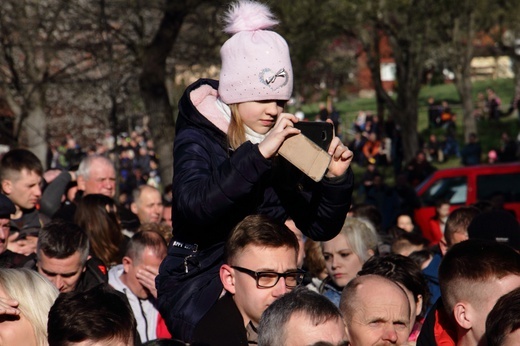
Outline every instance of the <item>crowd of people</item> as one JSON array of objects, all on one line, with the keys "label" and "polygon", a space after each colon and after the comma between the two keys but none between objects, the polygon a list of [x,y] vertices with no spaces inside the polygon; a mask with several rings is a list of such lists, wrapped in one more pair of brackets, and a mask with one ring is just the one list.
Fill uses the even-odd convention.
[{"label": "crowd of people", "polygon": [[[276,345],[511,345],[519,341],[517,315],[520,287],[520,226],[514,214],[485,202],[452,210],[446,202],[440,200],[429,230],[418,230],[410,213],[417,202],[409,178],[420,180],[428,161],[422,152],[407,175],[399,175],[399,189],[387,190],[376,167],[384,158],[373,156],[365,159],[372,182],[363,185],[372,203],[352,204],[354,186],[351,165],[357,157],[338,137],[333,138],[327,151],[331,158],[326,174],[318,182],[289,164],[276,154],[287,138],[300,135],[294,114],[283,113],[283,106],[291,96],[293,75],[288,46],[283,38],[271,29],[277,22],[267,6],[253,1],[240,0],[231,6],[225,17],[225,31],[233,36],[221,47],[222,70],[219,82],[203,78],[190,86],[180,100],[174,147],[174,175],[172,185],[162,186],[157,174],[152,142],[140,131],[115,139],[107,137],[102,145],[83,152],[71,137],[50,151],[48,171],[31,151],[20,148],[9,150],[0,159],[0,340],[7,345]],[[377,127],[377,120],[365,118],[364,130]]]},{"label": "crowd of people", "polygon": [[[40,161],[33,153],[24,149],[13,149],[3,155],[0,164],[0,177],[2,189],[0,196],[0,222],[2,226],[0,257],[0,268],[25,270],[16,275],[6,271],[6,278],[14,277],[20,285],[36,289],[43,285],[24,284],[22,280],[42,281],[52,288],[37,293],[25,292],[35,299],[41,300],[41,304],[36,304],[30,309],[40,309],[39,326],[32,322],[28,326],[34,329],[36,343],[9,343],[5,344],[46,345],[47,315],[58,293],[86,294],[100,285],[108,285],[119,292],[120,304],[128,305],[136,328],[135,337],[139,344],[160,338],[172,338],[157,308],[155,282],[160,263],[166,255],[167,244],[172,235],[171,216],[163,219],[164,203],[160,191],[151,185],[141,185],[134,190],[135,199],[130,209],[114,200],[116,189],[116,175],[114,165],[108,158],[94,154],[83,158],[76,171],[64,170],[57,175],[51,170],[44,172]],[[11,316],[32,313],[24,304],[32,304],[29,300],[5,292],[0,298],[5,314]],[[103,341],[106,333],[109,340],[113,336],[107,326],[97,334],[82,332]],[[63,335],[58,335],[50,344],[65,345],[74,340],[76,331],[71,331],[71,340],[61,339]],[[68,190],[72,189],[72,184],[77,191],[74,198],[66,199]],[[60,313],[75,314],[68,306],[63,306]],[[122,220],[132,220],[128,225],[135,225],[135,228],[126,227]],[[61,323],[68,324],[69,316],[64,315]],[[82,325],[90,329],[90,321],[85,320]],[[2,319],[2,326],[13,318]],[[91,301],[89,305],[94,306],[102,302]],[[42,184],[46,176],[54,178]],[[25,338],[21,328],[19,337]],[[56,328],[66,328],[65,324]]]},{"label": "crowd of people", "polygon": [[[380,127],[378,117],[361,110],[352,125],[348,147],[354,152],[353,163],[362,168],[362,173],[358,182],[356,182],[357,201],[376,206],[382,214],[382,228],[387,230],[394,225],[399,215],[404,214],[412,215],[414,210],[420,206],[420,202],[414,190],[418,186],[437,170],[437,166],[450,158],[460,160],[461,166],[473,166],[481,164],[502,164],[520,162],[520,134],[514,135],[504,131],[496,141],[499,145],[485,153],[475,132],[469,134],[467,143],[462,145],[457,141],[455,115],[446,101],[438,104],[430,97],[429,106],[430,131],[426,139],[419,136],[420,148],[412,159],[406,163],[403,159],[402,137],[399,129],[390,116]],[[390,165],[393,174],[391,179],[387,179]],[[489,93],[491,98],[498,97],[490,89]],[[444,134],[438,136],[436,128]],[[430,229],[420,230],[428,234]]]},{"label": "crowd of people", "polygon": [[[344,139],[354,153],[354,163],[371,171],[373,164],[377,167],[392,166],[395,177],[404,172],[410,184],[414,186],[420,182],[422,175],[430,173],[434,168],[433,164],[442,163],[449,159],[455,159],[460,160],[461,165],[470,166],[487,163],[491,164],[516,162],[520,161],[520,134],[503,131],[496,140],[497,145],[484,152],[478,137],[476,133],[469,133],[466,143],[461,143],[457,138],[457,127],[456,114],[446,100],[439,103],[431,96],[428,100],[428,135],[424,138],[420,135],[418,139],[420,149],[412,160],[403,164],[402,133],[390,115],[385,121],[381,123],[379,117],[367,111],[359,111]],[[477,119],[497,120],[505,115],[500,111],[501,100],[492,89],[488,87],[486,99],[482,93],[478,98],[482,100]],[[505,114],[511,114],[514,110],[519,108],[515,98],[514,106]]]}]

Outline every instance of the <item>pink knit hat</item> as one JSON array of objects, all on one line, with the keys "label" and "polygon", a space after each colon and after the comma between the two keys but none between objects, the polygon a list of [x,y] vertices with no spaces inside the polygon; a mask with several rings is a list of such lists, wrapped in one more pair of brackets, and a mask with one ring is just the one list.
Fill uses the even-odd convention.
[{"label": "pink knit hat", "polygon": [[293,74],[288,45],[280,35],[268,29],[279,23],[266,5],[248,0],[241,0],[231,6],[224,19],[226,23],[225,32],[234,35],[225,42],[220,51],[222,63],[218,93],[225,103],[230,104],[250,101],[273,100],[288,100],[292,94],[293,82]]}]

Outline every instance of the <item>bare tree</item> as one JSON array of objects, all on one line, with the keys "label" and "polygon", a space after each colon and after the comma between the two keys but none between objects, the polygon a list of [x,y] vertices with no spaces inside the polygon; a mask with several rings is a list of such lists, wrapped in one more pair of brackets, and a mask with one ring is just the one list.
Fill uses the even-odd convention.
[{"label": "bare tree", "polygon": [[[360,40],[366,54],[374,85],[378,98],[383,102],[401,129],[404,155],[405,160],[411,160],[419,148],[418,137],[418,95],[421,88],[425,61],[428,56],[428,49],[431,45],[432,37],[438,9],[436,5],[417,0],[407,1],[395,1],[389,2],[377,0],[344,3],[336,2],[336,10],[340,13],[356,13],[354,21],[344,22],[342,27],[344,32],[352,35]],[[391,46],[396,66],[396,97],[392,97],[383,87],[380,74],[381,70],[379,44],[383,35],[387,37]]]},{"label": "bare tree", "polygon": [[85,56],[79,55],[57,64],[52,64],[56,62],[54,49],[61,45],[65,27],[63,19],[67,12],[67,3],[58,0],[45,2],[5,0],[0,9],[0,28],[1,32],[0,49],[0,74],[0,82],[6,99],[15,116],[14,134],[15,140],[25,144],[32,151],[44,162],[47,148],[46,137],[46,116],[45,111],[47,90],[50,80],[55,79],[83,63],[87,60]]}]

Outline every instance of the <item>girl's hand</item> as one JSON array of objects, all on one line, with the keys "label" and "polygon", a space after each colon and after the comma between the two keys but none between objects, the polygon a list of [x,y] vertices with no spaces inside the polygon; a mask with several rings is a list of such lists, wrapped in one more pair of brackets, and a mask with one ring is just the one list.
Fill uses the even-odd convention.
[{"label": "girl's hand", "polygon": [[0,297],[0,315],[19,315],[21,311],[17,308],[19,304],[17,300],[6,298]]},{"label": "girl's hand", "polygon": [[329,165],[326,177],[332,178],[334,177],[338,177],[346,173],[347,170],[350,165],[353,158],[353,152],[343,145],[338,137],[335,137],[330,144],[328,152],[332,157],[331,161]]},{"label": "girl's hand", "polygon": [[287,137],[298,134],[301,132],[299,129],[294,128],[294,123],[298,122],[298,119],[294,115],[287,113],[281,113],[278,117],[275,124],[263,141],[259,145],[259,149],[261,154],[266,158],[270,158],[276,154],[279,148]]}]

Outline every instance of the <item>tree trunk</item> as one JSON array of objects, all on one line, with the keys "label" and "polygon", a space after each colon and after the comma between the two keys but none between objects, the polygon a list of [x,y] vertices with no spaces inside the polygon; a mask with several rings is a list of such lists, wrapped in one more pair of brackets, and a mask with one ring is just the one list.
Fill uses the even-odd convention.
[{"label": "tree trunk", "polygon": [[172,48],[186,15],[190,9],[186,4],[181,3],[177,0],[169,0],[166,5],[162,20],[153,40],[143,51],[142,70],[139,80],[140,91],[150,120],[150,129],[155,146],[155,150],[159,159],[159,171],[163,185],[171,183],[173,176],[173,142],[175,134],[175,123],[172,108],[169,99],[165,81],[166,71],[166,59]]},{"label": "tree trunk", "polygon": [[140,84],[141,94],[148,114],[150,119],[150,129],[154,143],[156,153],[159,159],[159,173],[164,187],[171,183],[173,176],[173,142],[175,130],[175,126],[172,111],[164,81],[158,80],[150,75],[140,77]]},{"label": "tree trunk", "polygon": [[414,91],[412,85],[408,88],[400,88],[399,93],[393,114],[395,114],[395,121],[400,126],[401,130],[402,143],[403,147],[404,161],[407,162],[416,156],[417,151],[419,150],[418,129],[417,93]]},{"label": "tree trunk", "polygon": [[415,157],[419,149],[419,145],[417,129],[417,110],[409,107],[404,111],[403,117],[403,121],[399,123],[401,128],[402,139],[404,159],[405,162],[409,162],[411,159]]},{"label": "tree trunk", "polygon": [[43,107],[43,98],[42,91],[35,90],[32,95],[31,100],[29,103],[27,111],[27,116],[21,125],[25,140],[20,144],[35,154],[40,160],[45,170],[47,164],[46,160],[47,152],[46,123],[46,116]]},{"label": "tree trunk", "polygon": [[464,11],[460,18],[454,20],[452,35],[452,54],[451,58],[455,76],[455,85],[462,103],[463,121],[464,136],[466,144],[469,140],[469,134],[473,133],[477,133],[476,121],[473,115],[474,109],[472,92],[471,69],[471,62],[474,52],[474,48],[472,44],[465,44],[472,41],[475,36],[475,13],[471,11],[467,13]]},{"label": "tree trunk", "polygon": [[473,101],[472,96],[472,85],[470,73],[469,68],[465,68],[463,73],[455,72],[455,83],[456,87],[461,99],[462,103],[463,121],[465,142],[467,143],[469,139],[469,134],[473,133],[477,133],[477,128],[475,118],[473,115],[474,109]]},{"label": "tree trunk", "polygon": [[[513,102],[516,102],[520,96],[520,56],[515,54],[516,55],[511,55],[511,58],[513,62],[512,66],[513,66],[514,77],[515,83],[515,92]],[[513,107],[516,107],[516,104],[513,104]],[[517,112],[520,112],[518,109]]]}]

